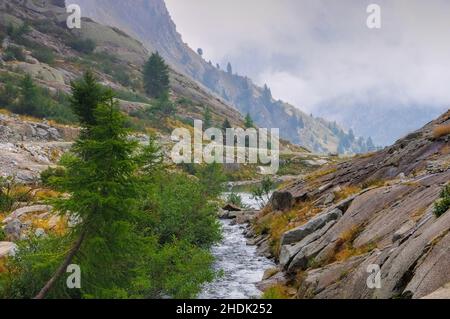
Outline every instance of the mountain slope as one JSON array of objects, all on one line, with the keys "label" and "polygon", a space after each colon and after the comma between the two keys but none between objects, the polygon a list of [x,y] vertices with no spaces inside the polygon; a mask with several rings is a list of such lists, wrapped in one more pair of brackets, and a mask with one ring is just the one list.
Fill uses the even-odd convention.
[{"label": "mountain slope", "polygon": [[[0,67],[1,75],[19,79],[23,73],[30,73],[41,86],[53,92],[69,92],[71,81],[81,76],[85,70],[91,69],[103,83],[121,93],[119,97],[125,110],[131,112],[147,107],[151,100],[145,97],[142,88],[142,67],[150,52],[138,41],[120,30],[99,24],[89,19],[83,19],[81,30],[69,30],[65,25],[66,14],[64,1],[56,1],[40,4],[31,0],[21,3],[10,0],[4,2],[5,7],[0,8],[0,25],[4,31],[11,25],[18,30],[25,22],[30,30],[21,39],[15,39],[0,31],[3,44],[0,53],[5,59]],[[172,100],[177,103],[177,117],[184,122],[190,122],[194,119],[202,119],[206,108],[210,109],[213,122],[220,126],[227,117],[233,125],[243,126],[243,118],[237,110],[223,102],[200,85],[179,72],[170,69]],[[84,39],[95,40],[95,51],[87,53],[73,48],[73,42]],[[11,48],[19,48],[24,56],[17,59],[5,58]]]},{"label": "mountain slope", "polygon": [[[441,192],[450,179],[450,109],[446,114],[381,151],[353,159],[321,170],[293,183],[274,195],[271,206],[261,213],[253,231],[260,236],[261,250],[276,256],[287,278],[284,284],[296,286],[296,298],[420,298],[432,293],[450,282],[450,210],[437,217],[434,212],[434,203],[439,200]],[[366,284],[372,269],[380,269],[381,279],[376,290]],[[283,206],[278,199],[284,199]]]},{"label": "mountain slope", "polygon": [[372,143],[363,139],[357,139],[351,134],[345,132],[334,123],[310,117],[296,108],[284,102],[273,100],[269,87],[262,88],[257,86],[248,78],[223,71],[204,60],[183,42],[180,34],[176,31],[176,27],[167,10],[163,0],[136,0],[130,1],[108,0],[79,0],[75,2],[81,5],[83,15],[88,16],[103,24],[115,26],[129,33],[142,41],[150,51],[158,50],[174,68],[196,80],[226,101],[232,104],[243,114],[250,113],[259,127],[278,127],[282,138],[301,145],[318,152],[365,152],[374,148]]}]

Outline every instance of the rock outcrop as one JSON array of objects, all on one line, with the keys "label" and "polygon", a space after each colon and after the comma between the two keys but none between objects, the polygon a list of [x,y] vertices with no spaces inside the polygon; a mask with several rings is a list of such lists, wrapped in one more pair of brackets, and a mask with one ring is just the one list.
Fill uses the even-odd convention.
[{"label": "rock outcrop", "polygon": [[[302,273],[297,294],[297,298],[420,298],[428,296],[444,296],[448,289],[442,287],[450,281],[450,210],[438,218],[434,213],[434,203],[439,199],[442,188],[450,181],[450,136],[434,134],[436,127],[450,124],[450,111],[438,119],[400,140],[394,145],[376,153],[358,157],[320,171],[303,180],[296,181],[281,191],[291,193],[296,206],[308,201],[322,211],[301,225],[284,233],[281,239],[278,261],[288,276]],[[378,269],[379,281],[373,284],[367,284],[371,279],[371,269]],[[353,193],[345,193],[350,188]]]},{"label": "rock outcrop", "polygon": [[41,172],[57,162],[62,154],[68,150],[71,146],[71,141],[78,135],[78,129],[68,126],[54,125],[44,122],[35,122],[27,120],[15,115],[6,115],[0,114],[0,176],[5,177],[10,176],[14,176],[18,182],[27,183],[35,182],[39,177]]}]

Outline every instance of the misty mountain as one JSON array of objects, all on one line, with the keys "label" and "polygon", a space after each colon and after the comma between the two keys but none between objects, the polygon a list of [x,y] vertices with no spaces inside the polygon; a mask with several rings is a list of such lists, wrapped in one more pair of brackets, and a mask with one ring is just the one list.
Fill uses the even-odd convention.
[{"label": "misty mountain", "polygon": [[299,144],[317,152],[365,152],[372,149],[372,141],[361,138],[356,138],[352,132],[347,132],[333,123],[307,115],[297,108],[282,101],[274,99],[268,87],[257,87],[250,78],[232,73],[232,69],[222,70],[211,63],[206,61],[184,43],[181,36],[177,31],[163,0],[136,0],[130,1],[108,0],[76,0],[82,9],[82,14],[92,18],[100,23],[113,26],[125,31],[141,41],[151,51],[159,51],[172,66],[177,70],[199,82],[222,99],[236,107],[244,115],[249,113],[259,127],[280,128],[281,137],[295,143]]},{"label": "misty mountain", "polygon": [[330,120],[334,120],[340,123],[344,123],[347,127],[351,128],[358,134],[364,136],[371,136],[376,145],[390,145],[400,138],[429,122],[431,118],[435,118],[445,111],[445,107],[440,108],[422,105],[396,103],[392,101],[380,100],[359,103],[355,102],[349,103],[346,98],[342,97],[320,104],[317,108],[317,114]]}]

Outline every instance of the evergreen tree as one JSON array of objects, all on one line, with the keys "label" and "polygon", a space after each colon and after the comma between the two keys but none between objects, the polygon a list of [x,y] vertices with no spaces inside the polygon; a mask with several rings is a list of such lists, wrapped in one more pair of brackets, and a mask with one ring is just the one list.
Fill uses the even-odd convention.
[{"label": "evergreen tree", "polygon": [[212,127],[212,119],[211,112],[209,107],[206,107],[205,109],[203,123],[205,129],[208,129]]},{"label": "evergreen tree", "polygon": [[95,119],[94,112],[96,107],[101,103],[105,102],[111,97],[111,93],[98,83],[92,72],[88,71],[83,75],[82,79],[75,81],[71,83],[72,95],[70,99],[70,103],[73,111],[78,117],[80,122],[83,126],[91,126],[95,124]]},{"label": "evergreen tree", "polygon": [[265,83],[263,90],[262,98],[265,103],[271,103],[272,99],[272,94],[270,88]]},{"label": "evergreen tree", "polygon": [[160,119],[164,117],[168,117],[173,116],[176,112],[176,105],[170,101],[169,97],[167,92],[166,92],[159,97],[153,105],[151,109],[152,114],[153,113]]},{"label": "evergreen tree", "polygon": [[245,118],[245,127],[248,128],[253,128],[254,126],[254,122],[250,114],[251,113],[247,113],[246,117]]},{"label": "evergreen tree", "polygon": [[[217,207],[211,201],[220,191],[178,173],[170,173],[162,168],[162,154],[152,138],[147,148],[140,148],[137,142],[129,138],[129,131],[125,125],[126,118],[120,111],[110,92],[98,91],[98,104],[89,112],[83,112],[79,119],[84,131],[75,143],[71,151],[61,164],[65,166],[65,173],[54,179],[59,189],[71,195],[53,200],[54,208],[63,215],[69,214],[78,218],[78,224],[61,237],[50,236],[42,239],[31,239],[22,243],[16,256],[8,261],[8,272],[0,273],[0,297],[19,298],[123,298],[160,298],[165,295],[177,298],[191,298],[197,294],[205,281],[210,281],[214,278],[212,268],[213,259],[209,252],[211,245],[221,238],[216,216]],[[69,264],[79,265],[82,272],[82,289],[67,289],[65,274]],[[216,174],[209,173],[204,175],[211,185],[221,185]],[[85,93],[97,90],[97,82],[91,81],[83,87]],[[83,99],[72,99],[74,109],[82,110]],[[86,123],[85,114],[93,115],[93,125]]]},{"label": "evergreen tree", "polygon": [[39,103],[39,92],[32,79],[30,75],[27,73],[20,83],[20,97],[18,103],[15,108],[15,112],[19,114],[26,114],[34,116],[37,115],[37,106]]},{"label": "evergreen tree", "polygon": [[[132,259],[132,255],[145,251],[146,239],[140,235],[135,226],[143,216],[139,216],[136,181],[134,176],[135,164],[132,158],[137,146],[136,142],[129,140],[124,117],[119,111],[116,102],[112,98],[96,106],[92,113],[95,119],[95,126],[89,127],[89,131],[77,140],[71,151],[76,155],[66,165],[67,173],[60,183],[62,188],[72,196],[58,201],[54,204],[58,211],[77,215],[82,222],[72,232],[73,243],[72,247],[53,277],[44,287],[37,297],[44,298],[70,263],[77,263],[83,270],[83,283],[81,294],[101,298],[117,298],[126,291],[126,287],[132,285],[132,277],[126,271],[138,271],[140,258]],[[84,123],[84,118],[80,116],[80,122]],[[128,252],[122,250],[126,245]],[[97,88],[92,86],[92,91]]]},{"label": "evergreen tree", "polygon": [[223,123],[222,127],[223,131],[225,131],[230,128],[232,128],[232,127],[228,119],[229,118],[226,118]]},{"label": "evergreen tree", "polygon": [[162,96],[168,92],[170,83],[169,76],[169,68],[166,64],[162,57],[161,57],[158,52],[152,54],[147,62],[144,67],[144,85],[146,93],[151,97],[158,98]]},{"label": "evergreen tree", "polygon": [[227,67],[227,72],[228,74],[232,74],[232,67],[230,62],[228,62]]}]

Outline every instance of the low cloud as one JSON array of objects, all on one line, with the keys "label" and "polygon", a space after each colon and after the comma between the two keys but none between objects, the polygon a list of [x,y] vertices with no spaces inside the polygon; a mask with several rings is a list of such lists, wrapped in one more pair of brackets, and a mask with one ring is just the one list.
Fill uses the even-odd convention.
[{"label": "low cloud", "polygon": [[[245,0],[192,0],[188,1],[166,0],[169,9],[185,41],[194,48],[203,47],[205,57],[221,64],[231,61],[236,72],[251,77],[260,84],[268,83],[275,97],[285,100],[307,111],[314,112],[325,103],[344,96],[349,104],[373,100],[374,95],[380,100],[389,100],[399,105],[420,104],[436,108],[450,105],[450,42],[448,36],[450,29],[450,3],[445,0],[424,1],[420,0],[373,1],[349,0],[336,1],[330,0]],[[378,3],[382,9],[382,29],[371,30],[366,27],[366,8],[371,3]]]}]

